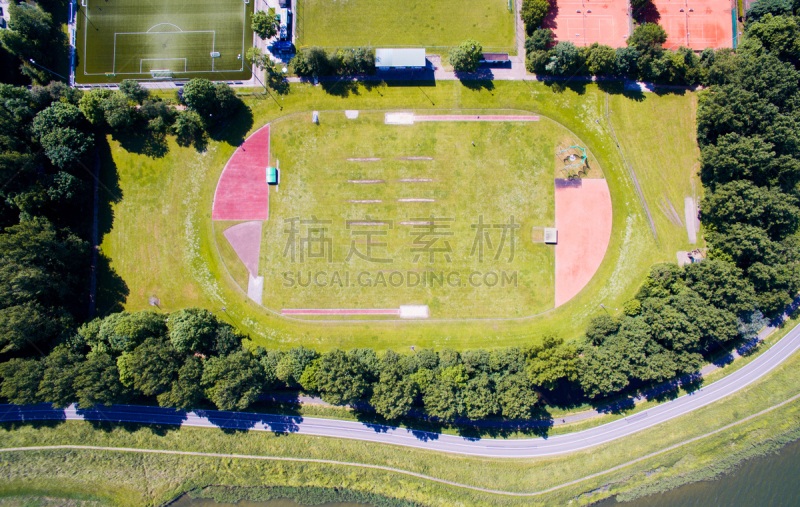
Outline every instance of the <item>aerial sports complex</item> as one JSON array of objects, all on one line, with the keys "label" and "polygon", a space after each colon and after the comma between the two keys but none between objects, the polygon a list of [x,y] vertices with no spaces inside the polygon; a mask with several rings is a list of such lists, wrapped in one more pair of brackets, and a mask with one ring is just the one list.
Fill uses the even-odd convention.
[{"label": "aerial sports complex", "polygon": [[213,197],[212,222],[217,248],[231,281],[262,310],[293,319],[416,319],[445,320],[526,318],[565,304],[585,287],[600,266],[609,243],[612,223],[611,195],[599,164],[578,138],[553,120],[521,111],[379,111],[330,111],[300,113],[275,120],[255,132],[235,151],[222,172]]},{"label": "aerial sports complex", "polygon": [[116,83],[126,79],[151,80],[187,80],[194,77],[203,77],[213,80],[245,80],[251,77],[251,69],[244,61],[245,50],[252,46],[252,32],[249,22],[254,6],[247,0],[203,0],[191,3],[126,0],[80,0],[75,6],[76,31],[74,37],[76,57],[74,75],[76,84]]}]

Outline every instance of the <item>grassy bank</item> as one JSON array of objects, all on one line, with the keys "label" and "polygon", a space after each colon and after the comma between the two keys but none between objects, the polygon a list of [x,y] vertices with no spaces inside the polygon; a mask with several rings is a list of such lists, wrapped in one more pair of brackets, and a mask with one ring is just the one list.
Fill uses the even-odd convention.
[{"label": "grassy bank", "polygon": [[[101,281],[104,296],[98,305],[103,313],[122,306],[131,311],[150,309],[148,297],[158,296],[162,312],[198,305],[216,311],[227,308],[222,315],[262,345],[270,347],[313,346],[321,350],[365,346],[406,349],[411,345],[460,348],[495,347],[530,343],[546,333],[554,333],[568,339],[581,335],[589,318],[601,311],[599,304],[617,308],[632,297],[652,263],[675,259],[674,245],[656,246],[629,178],[605,122],[605,93],[592,84],[553,88],[541,83],[519,82],[482,83],[478,86],[445,81],[432,86],[338,83],[293,86],[290,94],[273,98],[256,95],[243,98],[250,110],[213,137],[204,152],[178,147],[169,139],[165,150],[155,153],[127,138],[110,139],[103,167],[103,196],[108,206],[101,249],[111,262]],[[268,314],[250,302],[227,273],[216,249],[210,220],[211,200],[221,169],[247,133],[276,118],[300,111],[357,109],[361,110],[408,109],[514,109],[534,112],[558,122],[584,143],[605,173],[611,192],[614,208],[614,223],[610,245],[600,269],[586,288],[569,303],[535,318],[516,321],[477,321],[428,324],[423,322],[318,324],[293,321]],[[673,116],[691,119],[694,95],[629,97],[611,94],[617,101],[614,114],[666,100]],[[683,146],[667,144],[660,148],[663,156],[683,157]],[[675,178],[685,181],[685,173],[676,173]],[[642,162],[656,164],[654,156]],[[642,139],[643,143],[656,143],[655,139]]]},{"label": "grassy bank", "polygon": [[[770,375],[729,398],[682,417],[615,442],[562,457],[514,460],[465,457],[368,443],[294,435],[277,435],[254,432],[227,432],[206,429],[79,423],[3,425],[0,435],[4,447],[69,444],[160,449],[327,459],[374,464],[399,468],[473,486],[520,492],[539,491],[593,474],[705,434],[777,404],[800,392],[800,357],[793,357]],[[192,488],[213,484],[250,486],[267,485],[342,487],[433,505],[524,505],[532,499],[487,494],[384,472],[331,465],[188,456],[175,456],[79,450],[9,452],[0,454],[0,462],[5,478],[0,485],[1,495],[57,495],[80,498],[105,498],[117,505],[156,504]],[[793,439],[800,423],[800,403],[792,403],[728,430],[618,470],[536,498],[537,502],[555,505],[577,500],[580,505],[611,495],[676,485],[692,474],[705,474],[736,456],[749,457],[751,448]]]}]

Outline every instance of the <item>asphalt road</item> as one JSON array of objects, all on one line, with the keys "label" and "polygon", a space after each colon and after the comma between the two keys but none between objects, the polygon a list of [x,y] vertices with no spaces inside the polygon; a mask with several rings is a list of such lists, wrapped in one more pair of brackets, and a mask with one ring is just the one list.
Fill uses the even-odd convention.
[{"label": "asphalt road", "polygon": [[625,418],[583,431],[541,438],[513,439],[469,438],[359,422],[308,417],[197,410],[189,413],[156,407],[126,406],[102,407],[90,410],[77,409],[74,405],[62,410],[54,409],[47,405],[18,406],[12,405],[0,405],[0,421],[63,420],[82,420],[160,424],[290,433],[367,441],[474,456],[516,458],[550,456],[582,450],[631,435],[674,418],[684,415],[739,391],[770,372],[800,348],[800,325],[790,331],[786,336],[747,365],[735,372],[694,392]]}]

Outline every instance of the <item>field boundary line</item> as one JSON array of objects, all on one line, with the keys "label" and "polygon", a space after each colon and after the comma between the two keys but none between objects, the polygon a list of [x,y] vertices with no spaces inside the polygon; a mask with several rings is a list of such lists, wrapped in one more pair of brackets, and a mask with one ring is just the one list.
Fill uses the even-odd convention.
[{"label": "field boundary line", "polygon": [[800,399],[800,393],[788,399],[761,411],[717,429],[607,469],[542,490],[530,492],[516,492],[483,488],[431,476],[407,470],[379,465],[331,460],[308,458],[301,458],[203,452],[153,449],[144,449],[125,447],[114,447],[75,445],[32,446],[26,447],[0,448],[0,452],[16,452],[62,450],[88,450],[201,457],[310,463],[371,469],[401,474],[464,489],[505,496],[530,497],[549,493],[626,468],[635,464],[677,449],[727,430],[767,414]]}]

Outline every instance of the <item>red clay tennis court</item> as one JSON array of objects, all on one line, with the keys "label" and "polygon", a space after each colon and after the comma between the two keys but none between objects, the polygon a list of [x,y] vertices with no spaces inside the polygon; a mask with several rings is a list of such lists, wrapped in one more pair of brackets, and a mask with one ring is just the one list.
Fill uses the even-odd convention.
[{"label": "red clay tennis court", "polygon": [[663,48],[676,49],[682,45],[698,51],[707,48],[733,48],[733,8],[730,0],[652,0],[660,16],[656,21],[663,26],[669,36]]},{"label": "red clay tennis court", "polygon": [[558,238],[555,250],[555,307],[564,304],[580,292],[589,282],[601,264],[609,244],[612,227],[612,207],[608,185],[605,179],[579,179],[573,180],[557,179],[555,185],[555,220]]},{"label": "red clay tennis court", "polygon": [[266,169],[269,163],[269,152],[270,126],[266,125],[248,138],[235,152],[228,162],[219,179],[214,198],[212,213],[212,220],[264,220],[268,218],[269,187],[266,181]]},{"label": "red clay tennis court", "polygon": [[588,46],[596,42],[616,48],[626,46],[626,39],[631,33],[631,19],[628,12],[628,2],[624,0],[558,0],[557,7],[551,10],[544,24],[544,27],[553,29],[557,41],[568,41],[578,46]]}]

